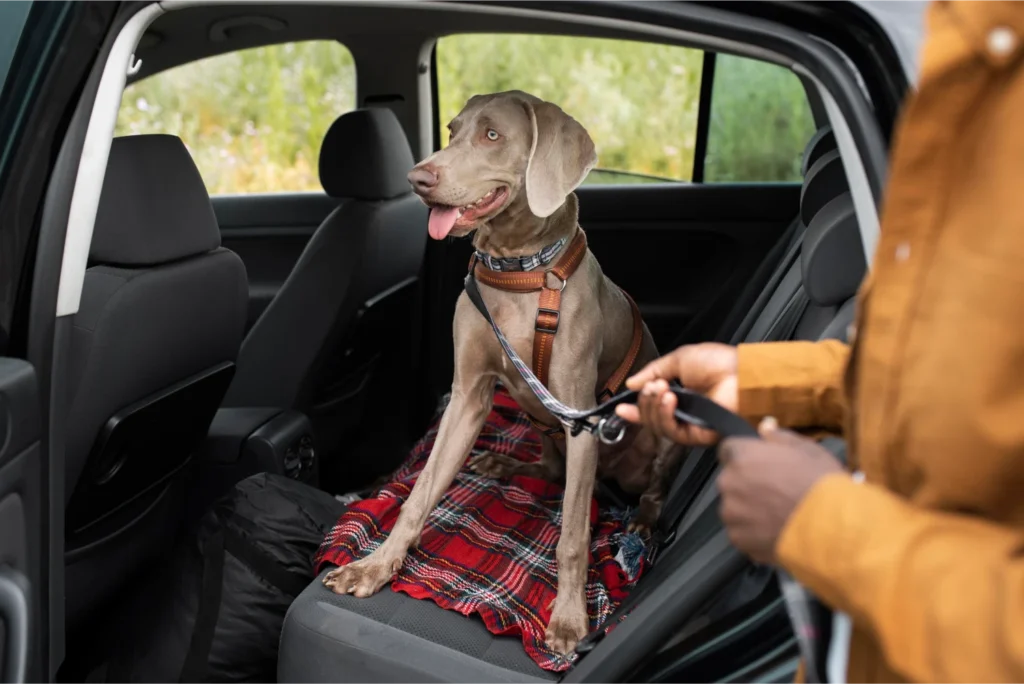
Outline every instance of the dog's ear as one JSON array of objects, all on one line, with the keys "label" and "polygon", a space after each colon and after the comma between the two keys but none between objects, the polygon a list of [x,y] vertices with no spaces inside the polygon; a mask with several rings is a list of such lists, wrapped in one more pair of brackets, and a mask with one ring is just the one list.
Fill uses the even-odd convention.
[{"label": "dog's ear", "polygon": [[524,101],[524,106],[528,114],[532,130],[532,142],[525,175],[525,184],[528,206],[533,214],[543,218],[551,215],[563,204],[567,195],[579,186],[598,161],[594,144],[586,129],[578,122],[552,103]]}]

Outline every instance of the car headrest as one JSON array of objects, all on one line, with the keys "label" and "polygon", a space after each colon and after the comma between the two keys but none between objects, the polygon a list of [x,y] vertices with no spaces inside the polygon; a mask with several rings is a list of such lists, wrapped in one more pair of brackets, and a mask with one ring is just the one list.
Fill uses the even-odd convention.
[{"label": "car headrest", "polygon": [[805,225],[809,225],[811,221],[824,205],[840,195],[849,191],[841,159],[838,151],[832,151],[824,154],[812,164],[805,175],[801,193],[800,203],[801,219]]},{"label": "car headrest", "polygon": [[832,130],[828,125],[816,131],[805,148],[801,169],[801,174],[805,176],[813,164],[822,156],[827,153],[837,149],[836,139]]},{"label": "car headrest", "polygon": [[856,215],[850,193],[846,192],[827,203],[813,218],[807,228],[801,249],[802,278],[805,291],[810,300],[820,306],[834,306],[844,302],[855,294],[866,272],[866,263]]},{"label": "car headrest", "polygon": [[319,170],[321,185],[331,197],[371,200],[390,199],[412,191],[406,176],[415,164],[407,138],[397,118],[391,110],[383,108],[372,108],[352,111],[339,117],[327,131],[320,151]]},{"label": "car headrest", "polygon": [[211,251],[221,245],[219,228],[205,185],[187,149],[178,137],[170,135],[136,135],[113,139],[97,212],[90,252],[91,262],[115,265],[156,265]]}]

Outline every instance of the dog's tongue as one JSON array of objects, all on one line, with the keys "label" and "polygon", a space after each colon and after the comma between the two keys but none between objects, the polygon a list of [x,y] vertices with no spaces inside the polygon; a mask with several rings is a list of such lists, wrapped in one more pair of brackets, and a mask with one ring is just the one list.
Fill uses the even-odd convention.
[{"label": "dog's tongue", "polygon": [[432,208],[429,213],[428,228],[429,235],[436,240],[444,239],[452,229],[459,215],[458,208]]}]

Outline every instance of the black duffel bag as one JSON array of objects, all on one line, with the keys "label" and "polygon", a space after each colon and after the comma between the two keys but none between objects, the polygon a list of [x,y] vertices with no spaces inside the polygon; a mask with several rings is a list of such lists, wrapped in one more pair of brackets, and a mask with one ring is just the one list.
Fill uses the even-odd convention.
[{"label": "black duffel bag", "polygon": [[293,600],[313,579],[312,558],[324,537],[344,510],[344,506],[329,494],[293,480],[272,474],[259,474],[242,481],[204,516],[197,536],[170,561],[167,584],[145,599],[149,607],[139,612],[105,667],[108,681],[147,682],[276,682],[278,641],[285,613]]}]

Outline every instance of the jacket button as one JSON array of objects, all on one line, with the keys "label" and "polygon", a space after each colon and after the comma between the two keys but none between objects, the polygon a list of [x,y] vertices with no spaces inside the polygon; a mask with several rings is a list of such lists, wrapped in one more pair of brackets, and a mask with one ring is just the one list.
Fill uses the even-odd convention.
[{"label": "jacket button", "polygon": [[1016,47],[1018,42],[1018,38],[1015,32],[1011,29],[1005,26],[1001,26],[992,29],[987,35],[986,42],[988,50],[996,57],[1007,57]]},{"label": "jacket button", "polygon": [[903,262],[909,259],[911,250],[909,242],[902,242],[896,247],[895,254],[895,258],[897,262]]}]

